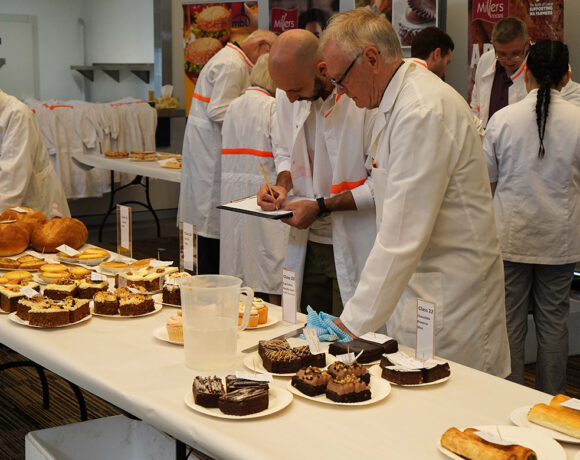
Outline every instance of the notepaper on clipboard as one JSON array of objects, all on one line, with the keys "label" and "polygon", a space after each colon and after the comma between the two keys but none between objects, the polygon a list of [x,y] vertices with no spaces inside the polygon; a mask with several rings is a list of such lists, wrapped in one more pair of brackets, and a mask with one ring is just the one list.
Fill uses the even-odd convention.
[{"label": "notepaper on clipboard", "polygon": [[[290,210],[283,210],[264,211],[257,203],[257,195],[252,196],[233,201],[216,207],[221,209],[270,219],[276,219],[289,218],[293,216],[293,212]],[[289,201],[295,201],[297,197],[292,197],[292,200],[286,200]]]}]

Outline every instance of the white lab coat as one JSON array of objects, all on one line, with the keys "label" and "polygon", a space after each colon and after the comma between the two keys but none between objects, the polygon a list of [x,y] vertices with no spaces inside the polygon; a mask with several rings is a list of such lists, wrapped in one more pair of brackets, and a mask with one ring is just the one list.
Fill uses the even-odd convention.
[{"label": "white lab coat", "polygon": [[58,209],[63,216],[69,217],[70,213],[62,185],[58,178],[52,165],[42,139],[38,124],[32,111],[25,105],[12,96],[8,95],[0,90],[0,212],[11,206],[23,206],[40,210],[50,218],[54,201],[57,205]]},{"label": "white lab coat", "polygon": [[378,234],[354,296],[346,305],[341,320],[356,336],[379,329],[387,321],[388,333],[404,345],[416,347],[417,297],[436,303],[435,326],[435,354],[495,375],[504,377],[510,373],[510,360],[506,327],[503,267],[495,227],[489,183],[480,139],[472,123],[469,108],[461,96],[432,73],[412,63],[405,63],[397,71],[385,91],[379,107],[372,136],[371,153],[374,157],[373,180],[377,213]]},{"label": "white lab coat", "polygon": [[561,89],[560,94],[564,99],[580,107],[580,84],[574,81],[570,80],[566,86]]},{"label": "white lab coat", "polygon": [[[249,87],[245,93],[230,104],[225,116],[222,132],[221,178],[221,199],[223,203],[255,194],[259,187],[265,183],[260,164],[263,164],[270,183],[275,184],[277,176],[273,156],[273,145],[277,136],[276,110],[274,97],[264,89],[257,87]],[[278,220],[265,219],[222,210],[220,217],[220,273],[238,277],[258,292],[281,295],[282,269],[288,238],[289,227]]]},{"label": "white lab coat", "polygon": [[[472,111],[483,121],[485,126],[489,118],[489,109],[491,92],[495,74],[496,64],[495,51],[492,49],[483,54],[478,62],[475,76],[475,80],[470,103]],[[514,83],[508,88],[508,103],[512,104],[521,100],[527,95],[524,79],[524,72],[526,65],[525,59],[518,70],[510,77]]]},{"label": "white lab coat", "polygon": [[182,154],[182,173],[179,204],[179,220],[197,225],[198,234],[205,237],[217,239],[220,235],[219,225],[220,219],[219,210],[215,208],[220,204],[221,152],[222,145],[221,128],[227,108],[234,99],[240,96],[249,85],[252,63],[242,50],[229,42],[225,47],[212,57],[202,70],[197,81],[187,122]]},{"label": "white lab coat", "polygon": [[493,115],[488,124],[484,147],[489,173],[490,182],[497,182],[494,198],[494,207],[498,234],[504,260],[521,263],[557,265],[580,261],[580,108],[566,101],[556,90],[552,90],[544,141],[546,152],[543,159],[538,158],[539,140],[537,130],[535,106],[537,98],[537,90],[532,90],[522,101],[504,108]]},{"label": "white lab coat", "polygon": [[[330,98],[337,98],[334,106],[325,114],[323,126],[316,126],[316,136],[323,136],[332,169],[332,185],[328,197],[350,190],[358,210],[334,212],[331,215],[333,251],[338,282],[343,304],[353,295],[363,267],[376,235],[374,202],[372,180],[367,163],[370,135],[375,112],[357,108],[354,102],[346,96],[338,97],[333,93]],[[313,173],[308,156],[304,125],[311,111],[311,101],[298,101],[291,104],[284,91],[278,90],[276,96],[280,141],[274,155],[278,172],[291,171],[294,194],[309,198],[316,198],[313,183]],[[297,304],[299,305],[308,236],[308,231],[291,228],[284,266],[297,272]]]}]

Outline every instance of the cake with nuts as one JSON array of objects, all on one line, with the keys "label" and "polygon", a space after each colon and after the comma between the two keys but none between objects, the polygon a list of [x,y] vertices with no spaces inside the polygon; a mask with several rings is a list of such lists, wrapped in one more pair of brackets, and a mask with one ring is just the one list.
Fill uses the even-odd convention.
[{"label": "cake with nuts", "polygon": [[33,308],[37,308],[44,307],[48,306],[48,300],[43,297],[39,295],[31,298],[25,297],[19,298],[17,308],[16,315],[23,320],[28,321],[28,312]]},{"label": "cake with nuts", "polygon": [[162,301],[164,304],[177,305],[181,305],[180,281],[191,276],[187,273],[183,272],[175,272],[177,273],[172,273],[166,276],[163,285],[162,297]]},{"label": "cake with nuts", "polygon": [[79,282],[78,286],[77,297],[81,299],[93,299],[95,294],[98,292],[105,291],[108,289],[108,281],[104,280],[94,281],[90,279],[84,279]]},{"label": "cake with nuts", "polygon": [[119,316],[135,316],[142,315],[155,311],[155,306],[152,297],[140,294],[132,294],[119,298]]},{"label": "cake with nuts", "polygon": [[326,388],[326,397],[333,401],[343,403],[352,403],[365,401],[371,399],[371,391],[369,385],[350,373],[342,378],[334,378],[329,381]]},{"label": "cake with nuts", "polygon": [[328,367],[328,372],[332,377],[334,379],[342,380],[348,375],[352,375],[358,378],[362,381],[368,384],[370,381],[370,374],[367,368],[355,361],[351,364],[346,364],[340,361],[336,361]]},{"label": "cake with nuts", "polygon": [[309,366],[298,371],[295,376],[292,377],[291,384],[301,392],[309,396],[316,396],[325,393],[327,385],[331,378],[330,374],[326,371],[314,366]]},{"label": "cake with nuts", "polygon": [[106,291],[100,291],[95,294],[94,299],[94,313],[104,315],[115,315],[119,314],[119,301],[117,297],[114,293]]},{"label": "cake with nuts", "polygon": [[75,280],[67,279],[63,279],[59,280],[56,280],[46,286],[44,290],[44,296],[49,299],[56,300],[63,300],[68,297],[75,297],[77,294],[77,283]]},{"label": "cake with nuts", "polygon": [[27,286],[33,289],[37,290],[39,286],[38,283],[27,280],[20,280],[11,284],[7,284],[0,288],[0,309],[5,312],[10,313],[16,311],[18,306],[18,301],[26,295],[21,292],[21,287]]},{"label": "cake with nuts", "polygon": [[55,327],[65,325],[70,323],[70,311],[64,304],[55,302],[45,307],[41,307],[31,308],[28,313],[28,317],[29,325],[41,327]]}]

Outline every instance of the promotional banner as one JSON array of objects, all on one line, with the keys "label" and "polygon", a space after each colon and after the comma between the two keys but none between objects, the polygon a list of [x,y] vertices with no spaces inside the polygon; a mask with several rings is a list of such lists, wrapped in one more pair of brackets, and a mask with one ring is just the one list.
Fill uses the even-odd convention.
[{"label": "promotional banner", "polygon": [[196,82],[202,68],[227,42],[242,41],[252,32],[257,29],[258,13],[258,7],[257,2],[235,2],[233,3],[189,4],[183,4],[184,65],[186,114],[188,114]]},{"label": "promotional banner", "polygon": [[278,34],[291,29],[302,28],[310,31],[319,37],[329,17],[339,11],[339,0],[269,0],[270,14],[270,30]]},{"label": "promotional banner", "polygon": [[509,16],[520,18],[526,23],[532,43],[543,38],[563,41],[563,6],[564,0],[469,0],[468,7],[468,51],[469,79],[468,100],[470,100],[474,82],[475,70],[481,54],[493,48],[491,41],[492,27],[500,20]]}]

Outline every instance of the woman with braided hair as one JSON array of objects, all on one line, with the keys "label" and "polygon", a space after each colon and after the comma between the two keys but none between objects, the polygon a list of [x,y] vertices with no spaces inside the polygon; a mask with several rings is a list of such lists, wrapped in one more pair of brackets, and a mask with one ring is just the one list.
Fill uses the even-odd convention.
[{"label": "woman with braided hair", "polygon": [[524,384],[524,350],[528,312],[533,312],[538,345],[536,389],[553,394],[565,391],[568,335],[569,294],[575,263],[580,261],[580,108],[562,98],[559,91],[570,79],[568,68],[568,47],[559,41],[540,40],[530,49],[525,72],[525,82],[528,95],[521,101],[504,108],[494,114],[487,125],[484,147],[494,201],[496,221],[504,262],[506,293],[506,315],[511,357],[512,374],[507,379]]}]

